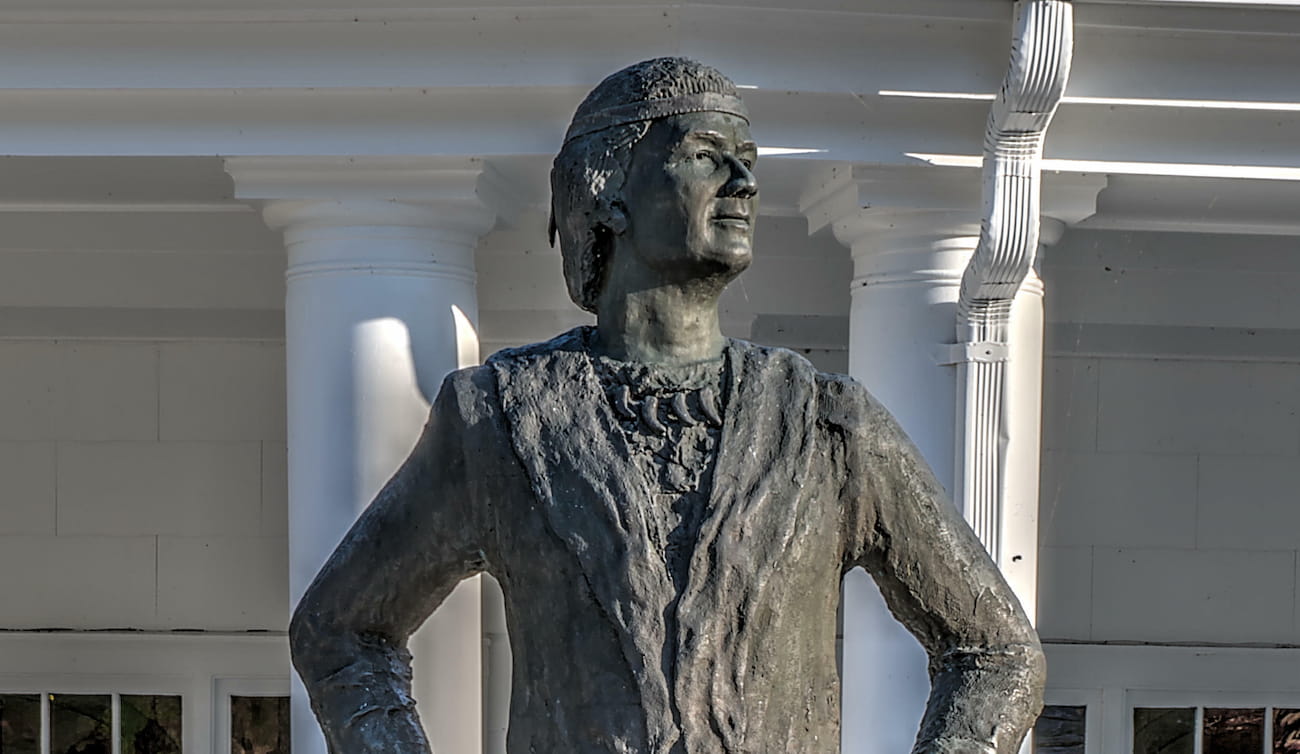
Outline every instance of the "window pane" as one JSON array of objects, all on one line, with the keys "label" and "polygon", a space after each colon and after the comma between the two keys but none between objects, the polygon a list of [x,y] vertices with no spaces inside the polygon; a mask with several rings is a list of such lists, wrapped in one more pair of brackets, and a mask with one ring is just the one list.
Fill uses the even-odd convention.
[{"label": "window pane", "polygon": [[1272,754],[1300,754],[1300,710],[1292,709],[1274,709],[1273,738]]},{"label": "window pane", "polygon": [[37,693],[27,695],[0,695],[0,754],[39,754],[40,746],[40,729],[41,725],[40,698]]},{"label": "window pane", "polygon": [[121,754],[181,754],[182,748],[181,696],[124,695],[120,697],[121,711]]},{"label": "window pane", "polygon": [[1086,706],[1046,706],[1034,727],[1033,750],[1035,754],[1084,754],[1085,729],[1086,725]]},{"label": "window pane", "polygon": [[1193,754],[1195,740],[1193,736],[1193,730],[1195,723],[1195,708],[1134,708],[1134,754]]},{"label": "window pane", "polygon": [[82,695],[61,694],[50,696],[51,736],[51,754],[111,754],[111,698],[107,695]]},{"label": "window pane", "polygon": [[232,754],[290,754],[289,697],[241,697],[231,696],[231,709]]},{"label": "window pane", "polygon": [[1207,754],[1256,754],[1263,750],[1264,709],[1240,709],[1206,708],[1204,712],[1203,725],[1203,751]]}]

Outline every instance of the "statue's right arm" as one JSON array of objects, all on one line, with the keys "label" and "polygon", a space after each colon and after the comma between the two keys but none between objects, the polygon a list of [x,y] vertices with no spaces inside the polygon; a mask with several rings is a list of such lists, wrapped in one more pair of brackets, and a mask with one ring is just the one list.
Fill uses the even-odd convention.
[{"label": "statue's right arm", "polygon": [[422,435],[411,454],[353,526],[300,600],[289,627],[293,661],[310,695],[312,706],[334,754],[416,754],[430,751],[411,697],[411,667],[406,641],[461,580],[485,569],[482,514],[470,500],[466,469],[464,397],[469,380],[464,372],[448,376],[433,406]]}]

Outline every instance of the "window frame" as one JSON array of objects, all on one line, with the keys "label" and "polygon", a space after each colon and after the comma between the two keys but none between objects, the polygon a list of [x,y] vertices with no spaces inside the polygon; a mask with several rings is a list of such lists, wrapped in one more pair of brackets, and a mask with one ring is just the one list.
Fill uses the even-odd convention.
[{"label": "window frame", "polygon": [[[211,632],[0,632],[0,656],[6,659],[0,674],[0,694],[90,694],[113,695],[151,694],[180,696],[182,700],[182,751],[186,754],[229,754],[229,720],[220,718],[222,692],[229,688],[248,695],[289,696],[290,670],[287,637],[282,633],[231,634]],[[224,724],[227,742],[224,748],[214,748],[216,731]],[[49,725],[43,714],[43,737]],[[224,703],[225,715],[229,714],[229,698]],[[268,668],[283,668],[283,672],[268,672]]]},{"label": "window frame", "polygon": [[1045,706],[1085,707],[1085,727],[1084,754],[1103,754],[1104,749],[1101,745],[1102,734],[1103,704],[1102,694],[1099,690],[1054,688],[1045,692]]},{"label": "window frame", "polygon": [[213,684],[213,700],[211,753],[216,754],[233,754],[233,748],[231,724],[232,696],[253,697],[290,697],[290,684],[288,678],[273,678],[262,676],[214,677]]},{"label": "window frame", "polygon": [[1127,745],[1126,752],[1133,752],[1135,734],[1133,720],[1134,710],[1138,708],[1195,708],[1193,754],[1203,754],[1203,732],[1204,713],[1206,709],[1264,709],[1264,754],[1272,754],[1273,710],[1278,708],[1291,709],[1300,709],[1300,692],[1269,692],[1158,690],[1134,690],[1127,695],[1126,733]]},{"label": "window frame", "polygon": [[1243,647],[1046,643],[1048,673],[1047,704],[1088,706],[1086,754],[1133,752],[1133,709],[1137,707],[1256,708],[1279,707],[1300,709],[1300,674],[1295,673],[1300,647]]}]

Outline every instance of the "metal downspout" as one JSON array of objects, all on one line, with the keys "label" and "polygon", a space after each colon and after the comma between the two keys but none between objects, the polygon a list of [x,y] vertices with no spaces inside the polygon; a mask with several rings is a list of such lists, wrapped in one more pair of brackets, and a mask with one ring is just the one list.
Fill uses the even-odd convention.
[{"label": "metal downspout", "polygon": [[990,113],[984,147],[983,180],[983,216],[979,244],[963,276],[958,304],[954,361],[958,366],[957,394],[960,426],[956,463],[956,486],[962,511],[995,560],[1003,567],[1002,516],[1006,501],[1007,447],[1011,429],[1007,421],[1007,363],[1012,303],[1030,271],[1039,245],[1041,162],[1046,132],[1065,90],[1071,64],[1073,41],[1072,4],[1067,0],[1018,0],[1015,5],[1014,36],[1009,70]]}]

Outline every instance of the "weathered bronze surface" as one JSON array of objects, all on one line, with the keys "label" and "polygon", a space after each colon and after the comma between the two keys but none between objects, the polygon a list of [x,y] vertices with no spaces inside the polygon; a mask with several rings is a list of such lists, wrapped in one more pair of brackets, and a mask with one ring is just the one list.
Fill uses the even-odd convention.
[{"label": "weathered bronze surface", "polygon": [[500,352],[485,365],[448,376],[415,450],[346,537],[299,604],[290,629],[293,656],[334,753],[429,751],[411,699],[407,639],[461,579],[486,570],[504,587],[514,662],[508,749],[513,753],[727,754],[828,753],[839,750],[840,690],[835,658],[836,611],[842,574],[858,565],[871,572],[893,612],[929,651],[932,692],[914,752],[1014,752],[1040,708],[1044,664],[1037,639],[1009,587],[892,417],[853,379],[821,373],[793,352],[723,338],[718,325],[718,295],[750,262],[758,190],[747,115],[732,83],[711,67],[669,57],[640,63],[610,76],[581,104],[552,172],[553,236],[560,240],[570,294],[599,321],[541,344]]}]

